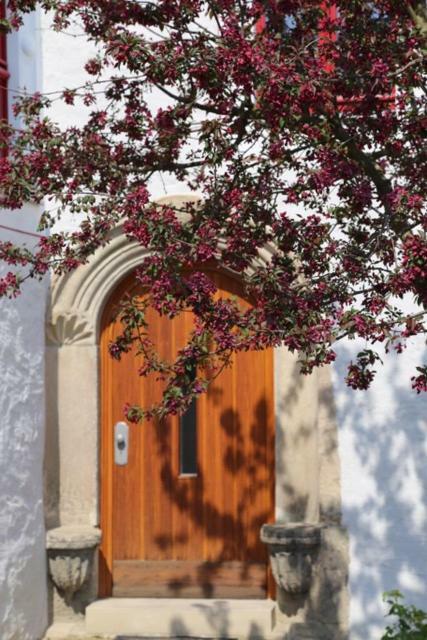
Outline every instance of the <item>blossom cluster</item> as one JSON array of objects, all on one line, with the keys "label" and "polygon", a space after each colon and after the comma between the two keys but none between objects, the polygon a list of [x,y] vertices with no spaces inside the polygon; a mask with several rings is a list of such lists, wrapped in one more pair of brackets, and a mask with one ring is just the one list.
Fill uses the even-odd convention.
[{"label": "blossom cluster", "polygon": [[[49,268],[63,274],[86,262],[97,248],[108,243],[113,229],[121,223],[130,242],[140,243],[145,256],[134,275],[145,295],[122,303],[123,334],[110,348],[114,358],[135,347],[142,376],[154,372],[166,382],[163,404],[150,408],[129,407],[128,416],[135,420],[160,413],[182,411],[230,361],[233,352],[284,345],[298,353],[304,373],[335,360],[334,343],[343,338],[363,338],[368,346],[349,367],[346,382],[354,389],[366,389],[375,375],[376,345],[384,344],[387,351],[401,352],[410,336],[426,333],[427,266],[424,83],[427,17],[422,3],[380,0],[374,2],[317,0],[161,0],[155,3],[121,0],[39,0],[43,10],[52,11],[54,27],[64,31],[77,20],[98,52],[84,66],[91,79],[82,86],[58,90],[58,96],[22,96],[13,105],[23,127],[18,130],[4,123],[0,129],[0,143],[9,153],[0,159],[0,206],[19,211],[28,200],[46,205],[39,228],[49,230],[59,215],[79,214],[81,227],[73,232],[54,232],[42,238],[34,252],[5,243],[0,245],[1,259],[35,277],[42,277]],[[195,321],[192,334],[174,362],[164,362],[148,339],[145,325],[147,304],[171,318],[190,311]],[[152,203],[151,177],[165,171],[203,196],[199,202],[176,208]],[[53,98],[63,100],[70,109],[81,100],[91,113],[83,127],[60,128],[48,114]],[[237,274],[249,303],[242,308],[231,298],[218,297],[212,273],[216,268]],[[35,8],[36,0],[9,0],[11,28],[19,27],[23,14]],[[11,273],[1,283],[0,294],[15,295],[20,280]],[[411,315],[402,310],[401,299],[412,294],[421,310]],[[155,109],[149,101],[152,90],[163,92],[167,106]],[[426,390],[426,368],[420,369],[412,384],[417,391]]]}]

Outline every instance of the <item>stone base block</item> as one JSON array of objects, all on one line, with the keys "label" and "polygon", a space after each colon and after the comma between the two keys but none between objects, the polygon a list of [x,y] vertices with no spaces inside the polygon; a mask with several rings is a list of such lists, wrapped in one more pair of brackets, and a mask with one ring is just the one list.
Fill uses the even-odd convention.
[{"label": "stone base block", "polygon": [[181,637],[212,638],[226,638],[242,640],[253,640],[267,638],[272,635],[275,622],[275,602],[268,600],[225,600],[183,599],[110,598],[90,604],[86,610],[86,630],[88,634],[116,634],[120,636],[134,636],[160,638]]}]

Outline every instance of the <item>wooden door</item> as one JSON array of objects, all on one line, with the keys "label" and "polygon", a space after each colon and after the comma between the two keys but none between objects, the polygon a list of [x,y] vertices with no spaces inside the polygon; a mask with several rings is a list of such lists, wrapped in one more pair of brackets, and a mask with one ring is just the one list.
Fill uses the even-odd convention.
[{"label": "wooden door", "polygon": [[[161,387],[153,378],[141,378],[137,376],[138,362],[131,353],[114,362],[107,354],[108,343],[120,332],[120,324],[112,318],[117,302],[132,285],[129,281],[118,288],[107,306],[104,316],[100,348],[101,354],[102,431],[101,444],[101,523],[103,539],[100,555],[100,595],[139,597],[203,597],[266,598],[269,590],[268,561],[265,547],[259,540],[259,529],[264,522],[272,521],[274,513],[274,435],[272,350],[238,354],[234,357],[233,366],[224,370],[205,395],[197,399],[193,416],[167,418],[160,423],[155,421],[130,426],[129,458],[127,466],[115,466],[113,459],[114,424],[123,420],[123,407],[126,402],[148,405],[160,398]],[[190,313],[184,313],[172,321],[159,316],[153,309],[149,317],[151,334],[161,354],[171,358],[191,330],[192,318]],[[243,303],[238,282],[227,276],[212,271],[211,275],[222,296],[236,295]]]}]

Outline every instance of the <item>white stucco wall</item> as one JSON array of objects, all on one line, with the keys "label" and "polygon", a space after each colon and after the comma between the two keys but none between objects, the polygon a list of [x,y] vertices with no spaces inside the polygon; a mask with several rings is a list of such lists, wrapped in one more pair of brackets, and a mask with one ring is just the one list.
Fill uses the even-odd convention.
[{"label": "white stucco wall", "polygon": [[381,595],[385,590],[400,589],[405,596],[406,601],[427,610],[427,398],[411,390],[410,377],[416,373],[415,367],[425,361],[427,353],[422,339],[413,339],[404,354],[384,357],[385,367],[377,366],[378,374],[369,391],[353,391],[344,385],[345,365],[360,349],[360,344],[348,343],[338,346],[339,359],[335,371],[335,398],[338,416],[342,486],[343,522],[350,532],[350,598],[351,640],[376,640],[381,637],[385,624]]},{"label": "white stucco wall", "polygon": [[46,626],[47,616],[45,546],[42,483],[43,442],[44,422],[44,308],[46,288],[45,284],[31,284],[17,301],[0,300],[0,533],[0,637],[4,640],[34,640],[40,637]]},{"label": "white stucco wall", "polygon": [[[0,579],[0,640],[35,640],[41,637],[47,625],[47,601],[42,476],[44,421],[44,319],[47,283],[30,282],[25,285],[23,294],[16,300],[0,299]],[[40,70],[37,51],[37,16],[28,16],[23,31],[8,38],[8,54],[11,74],[10,89],[25,88],[32,91],[40,87]],[[39,213],[36,207],[29,205],[19,212],[0,211],[0,224],[24,231],[35,232]],[[30,246],[34,245],[35,238],[24,233],[15,233],[0,227],[0,237],[19,243],[25,242]],[[0,267],[2,275],[9,270],[3,263]]]}]

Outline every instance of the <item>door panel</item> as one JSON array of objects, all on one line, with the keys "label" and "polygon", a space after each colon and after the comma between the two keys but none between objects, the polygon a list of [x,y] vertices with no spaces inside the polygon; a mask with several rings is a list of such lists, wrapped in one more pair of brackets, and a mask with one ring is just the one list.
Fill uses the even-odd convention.
[{"label": "door panel", "polygon": [[[114,293],[105,311],[101,339],[101,387],[102,427],[101,450],[101,521],[103,540],[100,552],[100,595],[170,597],[266,597],[268,588],[268,560],[265,547],[259,540],[260,526],[274,517],[274,432],[272,350],[236,354],[232,366],[224,370],[205,394],[196,400],[197,474],[180,475],[180,426],[178,416],[129,426],[129,457],[127,466],[115,466],[113,459],[113,424],[123,420],[123,408],[126,402],[147,406],[161,399],[162,386],[154,377],[140,378],[137,373],[140,364],[132,353],[126,354],[119,363],[107,355],[108,343],[122,331],[120,325],[113,317],[117,303],[125,293],[131,291],[132,280],[127,280]],[[162,356],[172,359],[192,328],[192,315],[184,312],[172,321],[150,310],[148,315],[150,334]],[[219,289],[218,296],[238,296],[242,305],[247,305],[235,280],[216,272],[208,272]]]}]

